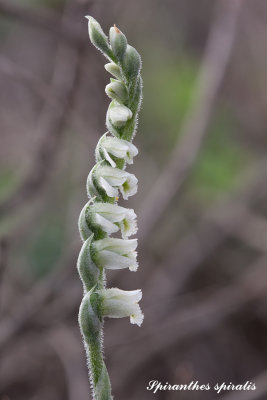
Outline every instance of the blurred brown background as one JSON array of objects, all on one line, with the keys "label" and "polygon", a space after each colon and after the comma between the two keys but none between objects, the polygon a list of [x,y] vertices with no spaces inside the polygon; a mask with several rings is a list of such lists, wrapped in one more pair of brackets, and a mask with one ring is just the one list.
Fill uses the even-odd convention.
[{"label": "blurred brown background", "polygon": [[[247,400],[267,398],[267,154],[267,68],[267,3],[263,0],[134,0],[0,0],[0,316],[0,400],[84,400],[90,398],[85,357],[76,317],[82,296],[82,289],[76,269],[76,261],[81,245],[77,227],[79,213],[86,200],[85,184],[87,175],[94,162],[94,150],[98,139],[105,131],[105,115],[109,101],[103,91],[110,78],[104,69],[105,60],[89,42],[85,15],[90,14],[100,22],[106,32],[115,23],[127,36],[129,42],[141,53],[143,61],[144,97],[138,132],[134,142],[139,147],[139,154],[130,170],[139,178],[139,191],[126,205],[137,210],[139,225],[139,271],[135,274],[125,270],[108,272],[108,285],[128,290],[142,288],[144,293],[142,303],[145,319],[141,328],[129,324],[129,320],[108,320],[105,324],[105,352],[115,399]],[[158,391],[155,395],[145,389],[151,379],[175,385],[195,381],[206,384],[256,382],[257,391],[225,393]]]}]

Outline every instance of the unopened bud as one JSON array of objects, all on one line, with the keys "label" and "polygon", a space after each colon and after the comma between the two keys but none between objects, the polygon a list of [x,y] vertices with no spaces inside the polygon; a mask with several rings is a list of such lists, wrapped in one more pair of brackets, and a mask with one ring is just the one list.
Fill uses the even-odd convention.
[{"label": "unopened bud", "polygon": [[103,31],[100,25],[93,17],[89,16],[87,16],[88,21],[88,26],[89,36],[91,41],[94,45],[97,48],[101,51],[109,58],[113,59],[114,57],[110,48],[107,37]]},{"label": "unopened bud", "polygon": [[122,75],[120,69],[120,67],[116,64],[112,62],[113,63],[109,63],[105,64],[105,67],[106,71],[107,71],[116,78],[120,80],[124,79],[122,77]]},{"label": "unopened bud", "polygon": [[110,32],[109,35],[111,47],[114,54],[118,59],[121,63],[122,60],[127,47],[127,40],[125,35],[115,26],[110,28]]},{"label": "unopened bud", "polygon": [[132,118],[132,111],[127,107],[123,105],[114,103],[112,102],[110,105],[108,112],[108,116],[110,119],[113,125],[119,128],[126,124],[127,121]]},{"label": "unopened bud", "polygon": [[112,99],[114,99],[118,101],[120,103],[125,103],[128,99],[128,92],[126,86],[121,82],[116,80],[112,80],[111,83],[106,86],[105,91],[108,96]]}]

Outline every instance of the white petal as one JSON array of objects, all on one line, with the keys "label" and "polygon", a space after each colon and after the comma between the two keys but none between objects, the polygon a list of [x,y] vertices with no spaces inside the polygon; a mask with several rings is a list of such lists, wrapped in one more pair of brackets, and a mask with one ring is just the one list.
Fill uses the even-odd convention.
[{"label": "white petal", "polygon": [[123,105],[115,105],[111,107],[110,107],[108,111],[108,114],[111,121],[115,126],[119,127],[125,124],[128,120],[132,118],[132,111],[127,107]]},{"label": "white petal", "polygon": [[110,289],[106,289],[102,291],[103,298],[103,302],[104,314],[109,317],[114,318],[127,317],[129,315],[131,323],[136,324],[140,326],[142,323],[144,318],[142,312],[138,303],[142,298],[142,294],[141,290],[129,291],[124,291],[117,288],[112,288]]},{"label": "white petal", "polygon": [[109,235],[118,231],[119,229],[119,227],[111,222],[100,215],[96,213],[95,216],[95,223],[101,226],[102,229]]},{"label": "white petal", "polygon": [[126,255],[131,252],[132,252],[136,249],[137,245],[137,239],[132,239],[128,240],[113,238],[104,238],[106,239],[97,240],[94,244],[97,250],[100,251],[106,249],[104,250],[109,250],[121,255]]},{"label": "white petal", "polygon": [[133,157],[134,157],[138,154],[138,150],[132,143],[128,142],[128,151],[126,153],[126,161],[128,164],[132,164],[133,162]]},{"label": "white petal", "polygon": [[137,252],[130,252],[132,253],[128,253],[128,259],[129,257],[132,261],[131,266],[129,268],[130,271],[135,272],[137,271],[138,267],[137,256]]},{"label": "white petal", "polygon": [[110,221],[113,222],[119,222],[123,220],[128,213],[130,211],[134,211],[123,207],[119,206],[115,204],[105,203],[96,203],[93,208],[96,212],[100,214]]},{"label": "white petal", "polygon": [[130,175],[126,172],[117,168],[114,168],[106,166],[107,167],[102,167],[99,171],[100,176],[106,177],[105,178],[105,180],[112,186],[116,186],[118,187],[124,183],[127,178],[128,175]]},{"label": "white petal", "polygon": [[137,185],[138,181],[136,177],[132,174],[128,174],[127,178],[124,183],[120,186],[120,190],[124,199],[127,200],[129,196],[136,194],[137,190]]},{"label": "white petal", "polygon": [[137,155],[138,153],[138,149],[131,143],[125,140],[119,139],[115,137],[106,137],[102,139],[101,144],[104,151],[105,148],[107,152],[115,156],[115,157],[125,159],[126,162],[130,164],[133,162],[133,157]]},{"label": "white petal", "polygon": [[136,313],[130,316],[130,321],[132,324],[136,324],[140,327],[142,325],[144,318],[144,314],[142,312],[140,307],[138,306],[139,309],[138,310]]},{"label": "white petal", "polygon": [[114,161],[109,155],[106,149],[103,147],[103,149],[102,147],[105,158],[110,164],[114,169],[116,167],[116,163]]},{"label": "white petal", "polygon": [[129,214],[119,223],[122,235],[122,238],[125,239],[135,234],[137,231],[136,215],[133,212],[133,215]]},{"label": "white petal", "polygon": [[98,253],[97,258],[100,264],[103,268],[114,270],[128,268],[130,269],[133,265],[134,264],[133,260],[126,256],[123,256],[108,250],[102,250],[102,251]]},{"label": "white petal", "polygon": [[99,178],[99,183],[109,197],[114,197],[118,196],[118,190],[111,185],[110,184],[107,180],[102,177]]}]

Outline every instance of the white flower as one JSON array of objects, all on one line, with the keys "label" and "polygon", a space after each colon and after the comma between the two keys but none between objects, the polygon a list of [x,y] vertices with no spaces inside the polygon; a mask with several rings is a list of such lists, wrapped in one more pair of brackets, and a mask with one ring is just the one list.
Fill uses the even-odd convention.
[{"label": "white flower", "polygon": [[118,128],[123,126],[128,120],[132,118],[132,111],[127,107],[114,101],[110,104],[107,115],[114,126],[118,127]]},{"label": "white flower", "polygon": [[137,239],[126,240],[122,239],[114,238],[104,238],[106,239],[97,240],[92,244],[93,248],[94,257],[97,264],[101,267],[112,270],[119,269],[129,268],[130,271],[136,271],[138,267],[136,250],[137,244]]},{"label": "white flower", "polygon": [[142,312],[138,303],[142,297],[142,291],[140,290],[127,291],[121,290],[117,288],[113,288],[109,289],[105,289],[100,292],[103,297],[103,309],[104,315],[113,318],[130,317],[130,322],[139,326],[143,323],[144,316]]},{"label": "white flower", "polygon": [[110,154],[120,159],[124,159],[128,164],[133,164],[133,159],[138,153],[138,149],[131,143],[125,140],[121,139],[111,136],[103,135],[98,144],[96,154],[98,162],[103,158],[107,160],[114,169],[116,166],[116,164],[110,156]]},{"label": "white flower", "polygon": [[110,197],[118,197],[118,189],[119,189],[124,199],[127,200],[129,196],[134,195],[137,191],[137,184],[138,180],[134,175],[122,170],[108,166],[99,166],[95,172],[98,179],[98,183],[106,193]]},{"label": "white flower", "polygon": [[81,212],[79,220],[79,226],[81,234],[84,240],[92,233],[98,232],[99,227],[105,232],[109,235],[118,231],[121,230],[122,235],[123,239],[129,237],[137,232],[136,215],[133,210],[122,207],[115,204],[103,203],[96,203],[91,206],[89,201],[85,206]]}]

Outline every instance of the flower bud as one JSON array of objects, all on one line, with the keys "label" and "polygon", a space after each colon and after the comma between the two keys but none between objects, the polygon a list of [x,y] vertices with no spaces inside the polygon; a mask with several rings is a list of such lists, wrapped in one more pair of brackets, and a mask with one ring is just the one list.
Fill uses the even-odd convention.
[{"label": "flower bud", "polygon": [[103,31],[100,25],[93,17],[89,16],[87,16],[88,22],[88,26],[89,36],[91,41],[94,45],[97,48],[102,52],[109,58],[113,59],[114,57],[110,48],[107,37]]},{"label": "flower bud", "polygon": [[129,45],[127,45],[127,48],[123,58],[123,62],[122,62],[125,75],[128,81],[135,80],[137,77],[140,71],[141,67],[141,59],[139,54],[136,50],[136,49]]},{"label": "flower bud", "polygon": [[142,297],[142,291],[140,290],[125,291],[117,288],[113,288],[109,289],[104,289],[99,292],[103,299],[103,306],[102,304],[103,311],[103,315],[111,318],[115,318],[130,317],[130,322],[139,326],[143,323],[144,316],[142,312],[138,303]]},{"label": "flower bud", "polygon": [[131,119],[133,114],[132,115],[132,111],[129,108],[114,101],[112,103],[111,101],[107,114],[107,118],[109,118],[111,122],[115,127],[119,128],[125,125],[127,121]]},{"label": "flower bud", "polygon": [[105,67],[106,71],[107,71],[116,78],[120,80],[122,80],[123,79],[120,68],[118,65],[112,62],[110,63],[105,64]]},{"label": "flower bud", "polygon": [[125,103],[128,99],[128,92],[126,86],[120,81],[116,80],[112,80],[111,83],[106,86],[105,91],[108,96],[112,99],[114,99],[118,101],[120,103]]},{"label": "flower bud", "polygon": [[127,47],[127,40],[125,35],[115,26],[110,28],[110,32],[109,35],[111,47],[113,51],[114,54],[121,63],[122,60]]}]

